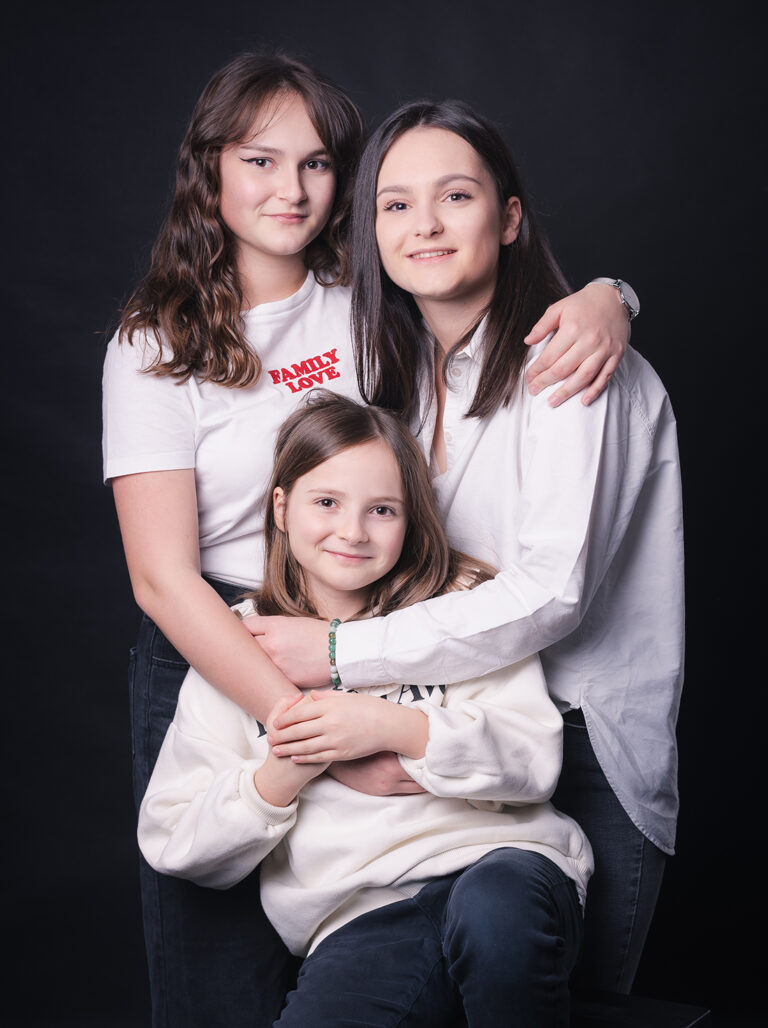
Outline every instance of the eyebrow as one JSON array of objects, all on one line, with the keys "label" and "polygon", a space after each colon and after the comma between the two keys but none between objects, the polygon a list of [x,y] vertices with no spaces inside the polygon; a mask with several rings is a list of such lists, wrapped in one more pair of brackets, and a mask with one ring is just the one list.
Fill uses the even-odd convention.
[{"label": "eyebrow", "polygon": [[[255,141],[249,141],[238,144],[242,149],[258,151],[258,152],[269,155],[283,155],[284,151],[280,149],[260,144]],[[308,160],[320,157],[330,157],[329,151],[323,147],[304,155],[303,159]]]},{"label": "eyebrow", "polygon": [[[472,182],[479,186],[482,185],[481,181],[470,175],[461,173],[452,173],[441,177],[435,181],[434,185],[438,187],[442,187],[454,181],[460,180]],[[386,193],[408,193],[412,190],[410,186],[393,184],[381,188],[376,195],[378,197]]]}]

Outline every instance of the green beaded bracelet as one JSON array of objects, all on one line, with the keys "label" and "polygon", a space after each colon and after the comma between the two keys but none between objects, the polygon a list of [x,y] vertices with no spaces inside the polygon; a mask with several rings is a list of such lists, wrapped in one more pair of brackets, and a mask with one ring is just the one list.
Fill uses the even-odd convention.
[{"label": "green beaded bracelet", "polygon": [[329,646],[330,676],[334,690],[340,688],[342,684],[336,664],[336,630],[342,622],[337,617],[330,621],[329,638]]}]

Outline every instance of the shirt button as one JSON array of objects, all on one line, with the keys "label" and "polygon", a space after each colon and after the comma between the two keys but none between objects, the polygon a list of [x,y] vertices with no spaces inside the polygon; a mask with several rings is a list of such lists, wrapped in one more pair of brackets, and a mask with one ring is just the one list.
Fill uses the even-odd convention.
[{"label": "shirt button", "polygon": [[453,441],[453,433],[449,431],[445,432],[445,439],[448,443]]},{"label": "shirt button", "polygon": [[457,378],[462,376],[462,369],[454,364],[451,368],[451,372],[452,376]]}]

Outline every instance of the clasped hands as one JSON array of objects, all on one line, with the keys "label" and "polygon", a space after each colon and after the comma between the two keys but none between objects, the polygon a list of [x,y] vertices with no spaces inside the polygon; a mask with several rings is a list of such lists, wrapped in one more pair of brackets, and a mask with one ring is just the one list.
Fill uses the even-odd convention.
[{"label": "clasped hands", "polygon": [[422,756],[428,736],[428,719],[420,710],[389,702],[378,697],[328,689],[316,690],[279,701],[267,720],[267,738],[270,748],[270,758],[306,773],[303,785],[327,769],[330,776],[352,789],[372,795],[414,794],[425,791],[403,769],[393,749],[415,756]]},{"label": "clasped hands", "polygon": [[417,759],[424,756],[428,737],[428,717],[417,707],[390,702],[383,698],[346,691],[313,689],[307,694],[286,704],[272,718],[267,738],[275,756],[289,757],[296,763],[322,763],[355,760],[387,749]]}]

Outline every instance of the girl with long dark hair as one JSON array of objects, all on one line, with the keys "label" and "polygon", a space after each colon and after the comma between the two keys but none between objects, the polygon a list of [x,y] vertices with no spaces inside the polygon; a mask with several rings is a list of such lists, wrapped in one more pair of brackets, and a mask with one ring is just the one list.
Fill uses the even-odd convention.
[{"label": "girl with long dark hair", "polygon": [[[545,393],[532,397],[523,387],[525,325],[567,290],[562,275],[539,231],[514,163],[498,130],[461,102],[415,102],[399,109],[374,133],[364,152],[356,180],[352,239],[356,258],[352,300],[359,375],[363,397],[410,417],[431,465],[433,485],[451,544],[502,568],[495,578],[468,593],[437,598],[388,615],[338,627],[335,660],[342,683],[370,687],[393,681],[454,681],[492,671],[539,651],[550,691],[566,722],[564,766],[554,802],[583,826],[596,853],[586,912],[585,943],[576,983],[585,988],[630,991],[660,886],[666,856],[673,851],[678,800],[675,728],[683,671],[683,558],[680,478],[675,422],[668,396],[652,368],[630,348],[604,394],[587,411],[571,401],[553,410]],[[323,622],[257,618],[250,624],[268,653],[293,681],[305,686],[328,681]],[[618,282],[617,299],[633,303]]]}]

